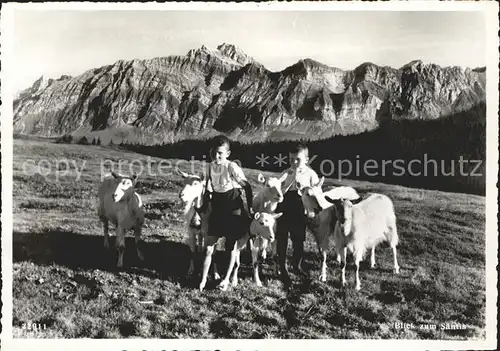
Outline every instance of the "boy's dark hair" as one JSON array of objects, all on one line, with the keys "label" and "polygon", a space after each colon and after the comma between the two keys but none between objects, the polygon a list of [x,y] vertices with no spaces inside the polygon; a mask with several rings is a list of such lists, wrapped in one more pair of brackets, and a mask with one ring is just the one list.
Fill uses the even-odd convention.
[{"label": "boy's dark hair", "polygon": [[219,147],[225,145],[229,146],[228,147],[229,150],[230,148],[230,139],[224,135],[218,135],[212,139],[211,146],[212,149],[214,150]]},{"label": "boy's dark hair", "polygon": [[292,154],[297,154],[302,151],[306,151],[308,154],[309,150],[308,147],[303,143],[296,143],[292,148],[290,152]]}]

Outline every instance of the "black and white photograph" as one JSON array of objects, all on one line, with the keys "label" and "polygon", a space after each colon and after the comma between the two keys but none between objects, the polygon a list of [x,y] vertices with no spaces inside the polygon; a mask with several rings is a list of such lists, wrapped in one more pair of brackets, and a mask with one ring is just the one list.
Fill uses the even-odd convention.
[{"label": "black and white photograph", "polygon": [[[310,344],[280,344],[291,339],[322,340],[326,349],[348,340],[367,348],[492,349],[496,347],[497,296],[498,52],[498,2],[393,2],[380,3],[201,3],[141,4],[109,3],[7,4],[1,9],[2,101],[2,341],[16,349],[25,349],[47,339],[67,340],[72,350],[104,347],[108,350],[143,349],[261,350]],[[86,344],[82,339],[118,339],[116,344]]]}]

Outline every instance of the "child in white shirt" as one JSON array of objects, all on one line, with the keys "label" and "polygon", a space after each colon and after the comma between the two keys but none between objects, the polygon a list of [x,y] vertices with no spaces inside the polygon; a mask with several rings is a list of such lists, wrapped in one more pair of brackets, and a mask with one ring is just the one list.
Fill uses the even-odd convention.
[{"label": "child in white shirt", "polygon": [[246,197],[248,209],[251,210],[253,196],[252,189],[243,172],[240,166],[235,162],[228,160],[230,153],[230,140],[226,137],[222,135],[215,138],[211,150],[211,156],[213,160],[208,166],[207,190],[207,194],[210,194],[212,207],[208,225],[208,236],[226,238],[226,250],[232,250],[234,242],[246,234],[250,213],[245,210],[242,197],[242,189],[244,189]]},{"label": "child in white shirt", "polygon": [[278,260],[281,274],[288,277],[288,271],[286,263],[286,257],[289,233],[292,241],[293,249],[293,254],[292,265],[295,270],[302,271],[301,265],[303,256],[306,227],[306,219],[301,198],[297,191],[297,182],[302,187],[315,185],[319,183],[319,178],[315,171],[307,165],[309,158],[309,152],[307,147],[303,144],[298,144],[290,154],[290,159],[291,167],[284,172],[289,174],[283,185],[283,189],[288,189],[285,194],[283,202],[279,204],[276,212],[283,212],[277,223],[277,234],[276,232]]}]

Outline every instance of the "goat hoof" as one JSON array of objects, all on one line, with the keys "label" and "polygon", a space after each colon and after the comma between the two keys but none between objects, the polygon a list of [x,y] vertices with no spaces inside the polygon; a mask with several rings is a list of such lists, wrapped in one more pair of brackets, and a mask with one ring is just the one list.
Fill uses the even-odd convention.
[{"label": "goat hoof", "polygon": [[221,277],[220,276],[218,273],[214,273],[214,280],[220,280]]},{"label": "goat hoof", "polygon": [[204,289],[206,283],[202,283],[204,282],[200,283],[199,288],[199,289],[201,293]]},{"label": "goat hoof", "polygon": [[394,272],[395,274],[399,274],[399,267],[395,268],[394,267]]},{"label": "goat hoof", "polygon": [[238,281],[239,280],[236,279],[232,280],[232,285],[233,287],[237,287],[238,285]]},{"label": "goat hoof", "polygon": [[258,287],[262,287],[263,285],[261,281],[256,281],[256,286]]},{"label": "goat hoof", "polygon": [[327,281],[326,276],[327,275],[321,275],[320,278],[321,283],[322,282],[326,282]]},{"label": "goat hoof", "polygon": [[360,285],[356,285],[355,289],[356,291],[360,291],[361,288]]},{"label": "goat hoof", "polygon": [[222,282],[217,286],[219,290],[223,291],[227,291],[228,289],[228,285],[230,285],[226,282],[222,283],[224,282]]}]

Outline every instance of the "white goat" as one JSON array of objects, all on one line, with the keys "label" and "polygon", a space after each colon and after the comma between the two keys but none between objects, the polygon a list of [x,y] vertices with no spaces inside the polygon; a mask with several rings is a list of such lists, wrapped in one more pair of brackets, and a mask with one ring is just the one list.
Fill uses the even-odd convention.
[{"label": "white goat", "polygon": [[371,248],[371,267],[375,267],[375,248],[381,241],[388,241],[393,251],[394,265],[394,273],[399,274],[399,268],[397,257],[396,247],[398,243],[398,237],[396,225],[396,218],[392,201],[387,196],[380,194],[372,194],[367,198],[354,206],[349,200],[342,199],[338,200],[328,199],[326,200],[333,202],[337,217],[334,234],[335,248],[338,254],[341,254],[342,260],[342,285],[346,285],[345,274],[347,251],[353,252],[356,268],[356,290],[360,290],[359,269],[359,265],[364,255],[366,250]]},{"label": "white goat", "polygon": [[[205,173],[199,175],[189,174],[176,168],[176,172],[184,179],[184,186],[179,193],[179,197],[184,205],[183,213],[186,221],[188,234],[188,244],[192,254],[192,258],[190,261],[189,275],[193,272],[194,266],[194,254],[203,252],[208,226],[208,216],[210,215],[211,205],[203,203],[203,198],[206,188]],[[214,273],[215,279],[220,279],[220,277],[214,264]]]},{"label": "white goat", "polygon": [[332,203],[326,200],[326,196],[332,199],[348,199],[352,201],[359,201],[361,197],[354,188],[345,186],[335,187],[323,192],[322,187],[325,178],[323,176],[317,184],[310,187],[303,187],[299,184],[296,185],[299,190],[299,195],[307,195],[302,197],[303,203],[305,210],[306,217],[312,218],[322,210],[331,207]]},{"label": "white goat", "polygon": [[[270,177],[266,180],[264,176],[259,172],[258,181],[265,186],[260,189],[254,197],[252,208],[255,214],[259,212],[272,214],[275,213],[278,204],[282,202],[284,198],[284,194],[282,190],[282,184],[286,179],[288,175],[287,173],[283,174],[280,178],[274,177]],[[271,258],[276,255],[276,240],[271,242]],[[267,255],[267,243],[266,245],[266,249],[260,251],[264,260]],[[276,270],[278,269],[276,261]],[[252,242],[250,242],[251,246]]]},{"label": "white goat", "polygon": [[277,207],[277,205],[283,201],[283,193],[281,187],[283,181],[287,179],[288,174],[286,173],[279,178],[274,177],[270,177],[266,180],[260,172],[258,176],[258,181],[265,186],[253,197],[253,203],[252,207],[255,213],[259,212],[274,213]]},{"label": "white goat", "polygon": [[256,212],[254,218],[250,226],[250,247],[252,254],[252,262],[254,270],[254,279],[257,285],[258,286],[262,286],[259,276],[259,257],[266,259],[266,251],[269,244],[272,244],[272,256],[276,254],[275,236],[276,230],[276,220],[283,215],[281,213],[275,214]]},{"label": "white goat", "polygon": [[[258,260],[259,252],[265,259],[267,246],[271,243],[273,255],[276,252],[274,236],[276,228],[275,220],[282,215],[273,214],[277,206],[283,199],[283,193],[280,186],[289,174],[285,174],[279,178],[271,177],[266,180],[262,174],[258,174],[258,181],[265,185],[254,197],[252,203],[252,208],[256,216],[260,216],[260,218],[254,218],[250,224],[249,230],[257,236],[251,239],[249,234],[236,241],[231,252],[231,258],[226,276],[218,286],[222,291],[228,288],[231,273],[234,269],[232,281],[233,287],[238,284],[237,278],[240,261],[240,251],[245,248],[247,242],[250,242],[250,246],[254,268],[254,277],[257,285],[262,286],[258,274]],[[202,292],[206,284],[208,272],[211,266],[211,261],[215,245],[219,239],[215,237],[206,237],[206,253],[201,281],[199,287]],[[270,241],[271,233],[273,239]],[[264,212],[269,215],[263,215]]]},{"label": "white goat", "polygon": [[[311,187],[302,187],[297,183],[298,192],[302,199],[307,220],[307,227],[313,234],[317,244],[318,249],[322,258],[320,274],[319,279],[325,283],[327,275],[326,271],[327,267],[326,262],[330,239],[333,235],[334,230],[337,219],[336,214],[331,202],[327,201],[327,197],[331,200],[343,197],[347,197],[352,200],[358,200],[361,198],[354,188],[344,186],[331,189],[324,193],[321,188],[324,182],[323,176],[318,183]],[[340,256],[338,253],[337,260],[340,264]]]},{"label": "white goat", "polygon": [[228,269],[225,278],[219,283],[218,288],[224,291],[228,288],[231,279],[232,286],[235,287],[238,283],[238,269],[240,265],[240,252],[245,246],[249,240],[252,254],[252,263],[254,270],[254,280],[257,286],[263,286],[259,276],[259,253],[265,252],[268,244],[274,242],[275,238],[276,223],[276,219],[280,217],[283,213],[273,214],[256,212],[252,220],[247,234],[235,242],[231,255]]},{"label": "white goat", "polygon": [[125,237],[127,230],[134,229],[137,254],[140,260],[145,260],[140,250],[141,239],[141,231],[145,220],[145,216],[141,198],[134,190],[137,179],[137,175],[134,174],[132,179],[112,172],[112,177],[105,178],[101,184],[99,190],[99,197],[98,214],[99,218],[103,224],[104,238],[104,247],[109,249],[109,220],[116,226],[116,248],[118,252],[118,257],[117,268],[123,267],[123,256],[125,248]]}]

